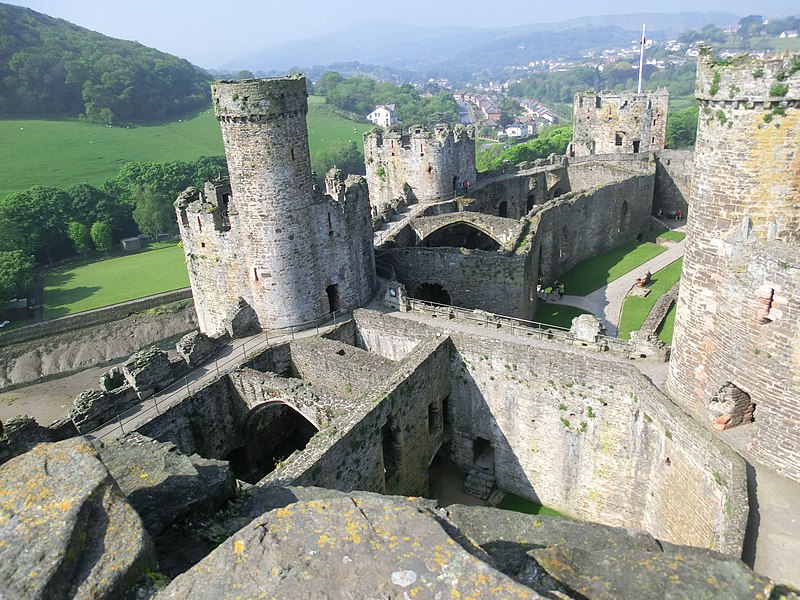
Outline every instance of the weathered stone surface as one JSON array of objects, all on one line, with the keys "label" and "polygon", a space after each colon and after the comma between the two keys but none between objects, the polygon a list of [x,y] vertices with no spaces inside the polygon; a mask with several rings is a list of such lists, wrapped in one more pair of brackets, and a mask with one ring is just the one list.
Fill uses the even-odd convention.
[{"label": "weathered stone surface", "polygon": [[147,398],[155,391],[162,388],[172,382],[173,378],[172,370],[168,356],[166,352],[155,347],[150,347],[134,354],[123,364],[123,372],[129,385],[136,390],[140,398]]},{"label": "weathered stone surface", "polygon": [[256,312],[244,299],[240,298],[236,304],[229,310],[225,319],[225,328],[229,336],[234,339],[251,335],[257,333],[261,329]]},{"label": "weathered stone surface", "polygon": [[82,433],[90,432],[97,427],[113,419],[140,401],[135,389],[129,385],[125,384],[107,392],[99,390],[87,390],[80,393],[74,401],[68,415],[78,430]]},{"label": "weathered stone surface", "polygon": [[160,443],[139,435],[133,435],[104,445],[99,450],[100,456],[130,503],[140,515],[148,532],[155,536],[164,531],[178,519],[192,512],[215,509],[234,496],[236,489],[235,480],[227,462],[180,454],[173,443]]},{"label": "weathered stone surface", "polygon": [[459,506],[450,506],[447,516],[462,532],[477,543],[494,559],[499,570],[543,593],[553,589],[588,599],[653,598],[708,598],[745,599],[768,598],[775,585],[770,580],[754,573],[738,559],[705,549],[664,543],[643,532],[551,517],[536,517],[499,509]]},{"label": "weathered stone surface", "polygon": [[220,347],[220,340],[206,336],[199,331],[193,331],[181,338],[176,345],[177,354],[191,367],[200,364]]},{"label": "weathered stone surface", "polygon": [[152,544],[137,514],[126,501],[93,449],[85,440],[78,438],[54,444],[43,444],[0,467],[0,598],[17,599],[107,598],[117,597],[122,590],[153,564]]},{"label": "weathered stone surface", "polygon": [[576,340],[589,343],[595,343],[600,336],[604,334],[601,322],[594,315],[586,314],[576,316],[572,321],[570,332],[574,335]]},{"label": "weathered stone surface", "polygon": [[125,378],[120,368],[116,366],[101,375],[100,382],[100,390],[104,392],[108,392],[116,389],[125,384]]},{"label": "weathered stone surface", "polygon": [[[336,598],[449,598],[454,597],[541,598],[536,592],[517,583],[485,563],[456,542],[446,531],[447,525],[415,505],[391,500],[354,495],[350,497],[296,503],[267,513],[253,521],[225,542],[194,568],[174,580],[159,596],[161,600],[170,598],[217,599],[227,597]],[[471,552],[483,554],[473,547]]]}]

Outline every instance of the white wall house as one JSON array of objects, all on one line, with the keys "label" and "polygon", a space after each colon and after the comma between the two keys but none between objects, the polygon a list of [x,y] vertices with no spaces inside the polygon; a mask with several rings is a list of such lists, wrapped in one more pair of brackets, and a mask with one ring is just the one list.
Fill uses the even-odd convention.
[{"label": "white wall house", "polygon": [[381,127],[389,127],[398,123],[395,113],[395,104],[388,104],[386,105],[378,105],[367,117],[368,120],[374,124]]}]

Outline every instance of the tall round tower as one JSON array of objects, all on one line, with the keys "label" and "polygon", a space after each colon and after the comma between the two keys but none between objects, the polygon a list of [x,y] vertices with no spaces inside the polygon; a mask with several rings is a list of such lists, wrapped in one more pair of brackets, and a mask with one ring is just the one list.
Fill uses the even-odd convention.
[{"label": "tall round tower", "polygon": [[800,481],[800,259],[800,55],[782,54],[762,60],[747,56],[715,61],[707,51],[698,60],[696,95],[700,106],[685,254],[677,310],[672,360],[667,384],[671,395],[691,413],[720,429],[754,418],[755,424],[751,451],[764,463]]},{"label": "tall round tower", "polygon": [[243,283],[249,291],[246,300],[251,304],[263,327],[282,327],[311,321],[327,313],[326,288],[319,264],[318,244],[312,210],[313,186],[306,127],[307,102],[306,81],[302,76],[272,79],[216,82],[212,86],[213,107],[221,126],[236,214],[231,216],[232,226],[237,231]]}]

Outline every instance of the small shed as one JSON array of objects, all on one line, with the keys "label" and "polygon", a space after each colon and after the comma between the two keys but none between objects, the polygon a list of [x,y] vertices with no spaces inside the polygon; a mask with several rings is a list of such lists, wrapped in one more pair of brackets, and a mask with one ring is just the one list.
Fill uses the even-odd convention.
[{"label": "small shed", "polygon": [[142,240],[137,237],[132,237],[126,238],[120,240],[124,251],[128,252],[142,249]]}]

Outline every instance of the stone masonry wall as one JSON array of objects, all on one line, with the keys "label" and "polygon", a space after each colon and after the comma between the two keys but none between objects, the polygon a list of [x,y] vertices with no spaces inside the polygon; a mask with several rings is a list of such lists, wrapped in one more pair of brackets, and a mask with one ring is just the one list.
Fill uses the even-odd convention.
[{"label": "stone masonry wall", "polygon": [[421,202],[452,197],[466,181],[474,186],[477,176],[475,165],[475,127],[458,125],[451,130],[448,126],[440,124],[430,131],[418,125],[412,126],[406,135],[401,129],[377,130],[365,134],[364,141],[366,170],[373,215],[379,214],[382,206],[390,204],[398,198]]},{"label": "stone masonry wall", "polygon": [[328,312],[319,259],[320,255],[312,210],[313,189],[306,127],[307,97],[305,77],[293,77],[235,82],[219,82],[212,84],[212,98],[216,116],[220,123],[229,168],[233,202],[236,206],[237,218],[232,219],[231,227],[237,238],[240,250],[240,271],[249,290],[247,300],[255,310],[263,327],[280,327],[312,321]]},{"label": "stone masonry wall", "polygon": [[713,548],[731,554],[740,553],[748,511],[744,461],[683,414],[633,368],[570,352],[528,348],[472,335],[451,334],[457,351],[451,355],[453,382],[450,398],[453,431],[452,459],[465,471],[472,465],[475,438],[489,439],[494,451],[498,487],[539,501],[564,513],[612,525],[645,529],[654,536],[671,542]]},{"label": "stone masonry wall", "polygon": [[798,55],[779,54],[763,60],[742,56],[720,63],[707,54],[699,59],[696,95],[701,106],[695,154],[685,256],[677,308],[673,353],[667,385],[671,395],[700,420],[710,424],[708,404],[729,382],[749,395],[755,406],[755,434],[751,451],[766,465],[800,482],[800,367],[800,210],[796,201],[800,194],[800,154],[797,142],[800,137],[800,74],[796,69]]},{"label": "stone masonry wall", "polygon": [[568,194],[545,205],[536,215],[538,222],[534,243],[540,246],[539,275],[549,282],[583,261],[644,235],[649,231],[654,177],[651,170],[650,174],[633,175],[622,181],[588,191]]},{"label": "stone masonry wall", "polygon": [[663,149],[665,141],[669,98],[667,90],[639,92],[626,91],[618,94],[609,92],[576,94],[573,111],[573,139],[568,149],[568,156],[581,156],[599,154],[620,154],[643,153]]},{"label": "stone masonry wall", "polygon": [[685,216],[688,212],[688,204],[691,193],[691,179],[694,156],[694,150],[673,150],[663,149],[657,155],[653,208],[655,215],[660,209],[665,216],[671,211],[681,210]]}]

